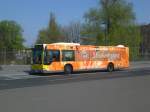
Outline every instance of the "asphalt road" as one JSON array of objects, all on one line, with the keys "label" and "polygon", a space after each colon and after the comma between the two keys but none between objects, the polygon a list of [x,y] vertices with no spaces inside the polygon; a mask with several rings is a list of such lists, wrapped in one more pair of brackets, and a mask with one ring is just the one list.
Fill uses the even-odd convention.
[{"label": "asphalt road", "polygon": [[76,112],[149,112],[150,110],[150,64],[146,62],[140,63],[132,63],[130,68],[125,70],[117,71],[110,73],[103,71],[90,72],[78,73],[72,74],[72,76],[63,76],[63,74],[54,74],[56,75],[51,74],[46,76],[37,76],[27,75],[27,73],[23,73],[19,72],[15,76],[15,72],[10,73],[10,72],[4,75],[4,72],[0,72],[0,111],[3,112],[35,112],[33,111],[40,112]]}]

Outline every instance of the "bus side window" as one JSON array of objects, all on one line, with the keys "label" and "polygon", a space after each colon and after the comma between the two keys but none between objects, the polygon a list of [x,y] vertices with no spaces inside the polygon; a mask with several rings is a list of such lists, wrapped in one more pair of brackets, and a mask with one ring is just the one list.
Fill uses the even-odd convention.
[{"label": "bus side window", "polygon": [[49,62],[48,63],[60,61],[60,51],[58,50],[48,50],[47,52],[46,50],[45,61],[45,62]]},{"label": "bus side window", "polygon": [[60,51],[58,50],[53,50],[53,53],[52,57],[53,59],[51,60],[56,61],[60,61]]},{"label": "bus side window", "polygon": [[75,61],[75,54],[73,50],[63,50],[62,53],[62,61]]}]

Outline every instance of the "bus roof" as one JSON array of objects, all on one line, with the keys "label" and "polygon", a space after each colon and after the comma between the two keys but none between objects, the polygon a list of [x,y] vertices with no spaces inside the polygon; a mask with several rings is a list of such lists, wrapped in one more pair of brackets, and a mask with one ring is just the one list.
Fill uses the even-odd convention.
[{"label": "bus roof", "polygon": [[35,44],[38,45],[43,45],[43,49],[44,48],[47,46],[51,46],[51,45],[56,47],[56,46],[60,47],[58,46],[65,46],[63,47],[70,46],[80,46],[82,48],[87,48],[85,47],[91,48],[95,48],[93,49],[98,48],[111,48],[109,47],[113,48],[111,47],[121,48],[125,48],[125,46],[124,45],[110,46],[101,46],[87,45],[81,45],[78,43],[70,43],[62,42],[58,42],[58,43],[44,44]]},{"label": "bus roof", "polygon": [[70,43],[60,42],[58,43],[53,43],[49,45],[81,45],[78,43]]}]

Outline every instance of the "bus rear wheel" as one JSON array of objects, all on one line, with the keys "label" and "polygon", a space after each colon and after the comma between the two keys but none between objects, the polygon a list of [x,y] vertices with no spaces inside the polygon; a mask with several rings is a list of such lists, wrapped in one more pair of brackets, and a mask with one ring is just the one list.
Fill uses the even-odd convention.
[{"label": "bus rear wheel", "polygon": [[109,72],[113,72],[114,70],[114,64],[113,63],[109,63],[107,67],[107,71]]},{"label": "bus rear wheel", "polygon": [[73,71],[73,69],[71,65],[65,65],[64,69],[64,73],[67,74],[67,75],[72,73]]}]

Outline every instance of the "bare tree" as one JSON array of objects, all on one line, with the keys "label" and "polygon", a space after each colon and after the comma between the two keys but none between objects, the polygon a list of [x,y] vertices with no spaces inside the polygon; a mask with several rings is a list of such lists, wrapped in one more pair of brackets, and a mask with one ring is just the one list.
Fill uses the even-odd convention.
[{"label": "bare tree", "polygon": [[64,26],[62,29],[63,33],[65,37],[65,41],[67,42],[71,42],[80,43],[80,36],[81,38],[80,34],[82,26],[81,26],[80,22],[71,22],[68,26]]}]

